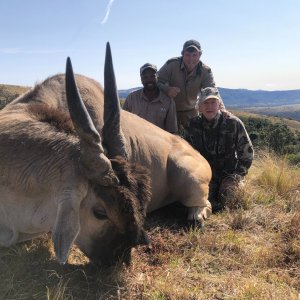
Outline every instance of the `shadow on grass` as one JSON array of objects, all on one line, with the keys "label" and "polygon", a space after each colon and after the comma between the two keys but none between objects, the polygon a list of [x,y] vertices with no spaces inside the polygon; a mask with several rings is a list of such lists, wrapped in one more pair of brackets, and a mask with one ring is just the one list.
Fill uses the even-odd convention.
[{"label": "shadow on grass", "polygon": [[[102,268],[93,264],[88,263],[88,261],[78,249],[72,249],[70,263],[65,265],[60,265],[56,260],[51,251],[52,246],[49,237],[46,235],[43,237],[8,248],[0,248],[0,299],[58,299],[119,299],[120,290],[126,289],[124,278],[124,266],[119,264],[113,267],[107,268]],[[152,231],[166,229],[172,232],[179,232],[185,225],[185,220],[186,212],[183,206],[176,204],[165,207],[150,214],[147,218],[145,226],[146,230]]]},{"label": "shadow on grass", "polygon": [[187,214],[187,210],[186,207],[179,203],[173,203],[153,212],[149,214],[148,215],[146,219],[145,227],[148,231],[156,227],[164,228],[168,229],[172,231],[178,231],[183,229],[181,228],[187,228],[186,218]]},{"label": "shadow on grass", "polygon": [[[0,299],[85,299],[117,299],[118,290],[122,284],[122,280],[120,273],[123,267],[119,266],[103,269],[97,266],[88,263],[79,265],[73,264],[60,265],[55,259],[49,249],[50,240],[44,237],[28,242],[24,243],[8,248],[0,248]],[[71,252],[71,257],[75,254]]]}]

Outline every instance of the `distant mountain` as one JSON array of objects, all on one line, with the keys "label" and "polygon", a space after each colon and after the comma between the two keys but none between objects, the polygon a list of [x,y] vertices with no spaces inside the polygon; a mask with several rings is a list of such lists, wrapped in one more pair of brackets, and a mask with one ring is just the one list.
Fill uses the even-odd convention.
[{"label": "distant mountain", "polygon": [[[300,90],[272,91],[257,90],[237,89],[229,89],[220,87],[219,90],[225,104],[228,109],[239,109],[250,112],[266,115],[277,116],[296,120],[300,120]],[[29,89],[28,87],[0,84],[0,109],[15,98]],[[118,90],[120,98],[126,98],[128,94],[143,87],[134,87],[136,88]]]},{"label": "distant mountain", "polygon": [[300,89],[296,90],[275,91],[253,90],[241,89],[237,89],[219,88],[220,93],[226,106],[231,107],[269,106],[275,106],[291,104],[300,104]]},{"label": "distant mountain", "polygon": [[118,90],[119,96],[121,98],[126,98],[130,93],[142,88],[143,87],[138,87],[129,89],[122,90]]},{"label": "distant mountain", "polygon": [[[272,91],[257,90],[237,89],[232,89],[224,88],[220,87],[219,90],[221,95],[224,102],[227,107],[239,108],[256,106],[275,106],[293,104],[300,104],[300,90]],[[124,90],[119,90],[119,96],[122,98],[127,98],[128,94],[142,87],[137,87],[132,89]]]},{"label": "distant mountain", "polygon": [[272,91],[256,90],[219,88],[220,93],[222,97],[226,107],[230,109],[240,109],[258,114],[264,115],[281,117],[300,121],[300,90]]},{"label": "distant mountain", "polygon": [[241,109],[246,112],[251,112],[256,114],[272,116],[276,116],[282,118],[292,119],[295,120],[300,121],[300,104],[294,104],[292,105],[269,106],[249,107],[245,107]]}]

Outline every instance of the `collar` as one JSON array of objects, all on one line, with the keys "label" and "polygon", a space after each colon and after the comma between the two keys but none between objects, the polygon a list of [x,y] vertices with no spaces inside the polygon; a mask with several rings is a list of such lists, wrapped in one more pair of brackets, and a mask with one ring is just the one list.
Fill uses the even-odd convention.
[{"label": "collar", "polygon": [[[201,60],[200,60],[195,68],[192,72],[193,74],[195,71],[196,75],[200,75],[201,73],[202,66],[203,64]],[[180,69],[182,70],[186,70],[186,69],[185,65],[183,61],[183,57],[181,57],[180,60]]]},{"label": "collar", "polygon": [[154,102],[159,102],[164,103],[163,93],[159,90],[159,93],[157,97],[150,101],[147,97],[144,91],[144,89],[142,89],[142,97],[145,101],[153,103]]},{"label": "collar", "polygon": [[215,118],[210,122],[208,122],[204,116],[203,115],[202,113],[203,126],[206,128],[215,128],[217,127],[222,114],[220,110],[219,110]]}]

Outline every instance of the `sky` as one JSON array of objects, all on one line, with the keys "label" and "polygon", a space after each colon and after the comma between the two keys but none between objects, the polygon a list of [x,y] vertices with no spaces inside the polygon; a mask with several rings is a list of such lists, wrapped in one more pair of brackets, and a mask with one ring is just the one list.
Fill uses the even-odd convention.
[{"label": "sky", "polygon": [[195,39],[199,41],[203,50],[201,60],[212,69],[217,86],[227,88],[239,88],[255,90],[283,90],[300,89],[300,0],[150,0],[0,0],[0,83],[18,85],[31,86],[55,74],[64,72],[67,56],[71,58],[74,71],[95,79],[103,85],[103,72],[106,41],[110,42],[117,81],[118,89],[127,89],[141,86],[139,71],[140,66],[147,62],[156,64],[159,69],[169,58],[180,56],[183,44],[186,40]]}]

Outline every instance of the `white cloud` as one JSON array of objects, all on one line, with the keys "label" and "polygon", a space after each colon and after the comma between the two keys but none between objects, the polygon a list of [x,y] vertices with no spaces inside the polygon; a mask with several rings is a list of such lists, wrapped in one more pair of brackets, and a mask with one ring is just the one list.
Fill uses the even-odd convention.
[{"label": "white cloud", "polygon": [[101,24],[105,24],[108,19],[110,12],[111,7],[114,1],[115,0],[109,0],[109,2],[107,6],[106,14],[101,23]]}]

